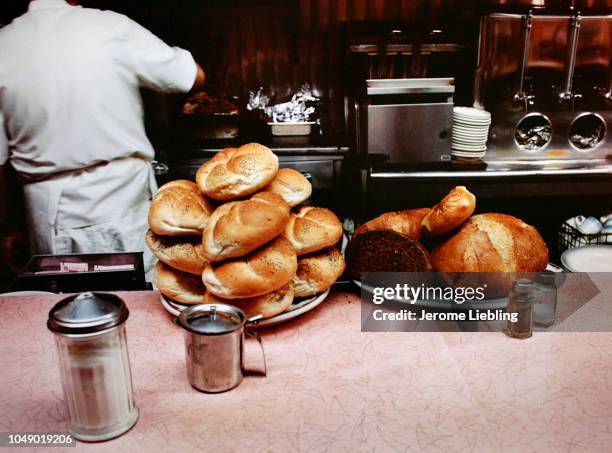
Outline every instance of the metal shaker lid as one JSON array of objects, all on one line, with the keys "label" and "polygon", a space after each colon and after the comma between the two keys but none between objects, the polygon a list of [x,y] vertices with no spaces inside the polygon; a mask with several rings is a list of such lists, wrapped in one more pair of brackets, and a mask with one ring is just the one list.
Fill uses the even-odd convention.
[{"label": "metal shaker lid", "polygon": [[537,283],[548,285],[553,285],[555,282],[557,276],[555,272],[549,271],[542,271],[537,275],[536,280]]},{"label": "metal shaker lid", "polygon": [[512,290],[514,294],[521,295],[531,295],[533,289],[533,285],[531,280],[527,279],[520,279],[514,281]]},{"label": "metal shaker lid", "polygon": [[84,292],[59,301],[50,311],[47,326],[53,332],[61,334],[88,334],[103,331],[121,324],[128,318],[129,312],[123,300],[116,295],[103,293]]},{"label": "metal shaker lid", "polygon": [[205,304],[201,305],[196,305],[183,310],[178,318],[178,324],[187,330],[194,333],[202,335],[219,335],[229,333],[239,329],[244,326],[247,320],[243,311],[234,306],[223,304]]}]

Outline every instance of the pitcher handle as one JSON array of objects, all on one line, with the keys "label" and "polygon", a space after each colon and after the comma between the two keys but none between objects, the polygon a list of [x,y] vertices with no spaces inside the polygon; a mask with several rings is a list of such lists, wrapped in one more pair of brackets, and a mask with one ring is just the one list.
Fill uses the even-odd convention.
[{"label": "pitcher handle", "polygon": [[[261,355],[263,359],[264,369],[263,376],[267,378],[267,364],[265,352],[262,341],[261,337],[257,331],[252,331],[248,329],[245,329],[245,336],[250,338],[258,342],[261,350]],[[243,371],[244,371],[250,374],[254,374],[247,370],[246,371],[243,366]]]}]

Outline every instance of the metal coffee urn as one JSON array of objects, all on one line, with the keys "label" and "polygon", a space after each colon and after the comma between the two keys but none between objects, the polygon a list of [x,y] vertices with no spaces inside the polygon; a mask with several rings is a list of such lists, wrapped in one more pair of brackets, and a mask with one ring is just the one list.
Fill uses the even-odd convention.
[{"label": "metal coffee urn", "polygon": [[492,120],[486,160],[491,161],[589,161],[604,160],[612,157],[612,138],[608,132],[612,119],[612,14],[608,2],[569,2],[565,5],[553,7],[543,0],[533,7],[509,12],[494,11],[481,17],[478,61],[475,80],[475,106],[492,112]]}]

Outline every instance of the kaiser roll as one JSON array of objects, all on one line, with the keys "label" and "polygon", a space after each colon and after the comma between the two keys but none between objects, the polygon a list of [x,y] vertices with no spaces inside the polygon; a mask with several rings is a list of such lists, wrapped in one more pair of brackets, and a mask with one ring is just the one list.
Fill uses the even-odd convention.
[{"label": "kaiser roll", "polygon": [[295,251],[289,242],[282,238],[276,238],[275,240],[244,257],[219,263],[210,263],[205,269],[202,275],[202,279],[208,290],[214,295],[228,299],[238,299],[258,296],[275,291],[289,283],[295,274],[297,267],[297,257]]},{"label": "kaiser roll", "polygon": [[343,273],[345,269],[345,262],[341,253],[333,247],[318,253],[302,257],[298,261],[298,270],[294,278],[295,292],[295,297],[307,297],[322,293],[331,287]]},{"label": "kaiser roll", "polygon": [[185,180],[176,180],[163,185],[154,196],[151,205],[148,218],[148,222],[152,231],[160,235],[178,236],[191,235],[201,235],[208,219],[215,207],[198,189],[195,183]]},{"label": "kaiser roll", "polygon": [[225,201],[248,196],[258,191],[270,183],[276,175],[278,170],[278,159],[269,148],[262,145],[252,143],[236,148],[225,149],[218,153],[210,160],[202,165],[196,175],[197,185],[201,192],[217,200]]},{"label": "kaiser roll", "polygon": [[215,210],[209,220],[203,235],[203,246],[206,257],[211,261],[220,261],[245,255],[278,236],[284,229],[290,217],[290,209],[284,199],[278,195],[270,192],[260,192],[249,200],[226,203]]},{"label": "kaiser roll", "polygon": [[428,272],[432,270],[431,260],[427,251],[418,241],[394,231],[388,230],[371,230],[352,237],[346,248],[347,274],[351,279],[360,279],[362,273],[369,272]]},{"label": "kaiser roll", "polygon": [[380,216],[365,223],[355,230],[352,237],[368,231],[381,230],[391,230],[417,241],[420,241],[422,229],[421,226],[423,219],[432,209],[427,208],[416,209],[385,213]]},{"label": "kaiser roll", "polygon": [[441,272],[536,272],[544,270],[548,263],[548,249],[543,239],[535,228],[512,216],[501,214],[482,214],[474,216],[451,238],[434,249],[432,253],[432,261],[435,270]]},{"label": "kaiser roll", "polygon": [[155,271],[155,283],[160,292],[164,295],[176,301],[186,304],[199,304],[204,303],[204,298],[205,288],[200,277],[174,269],[158,261]]},{"label": "kaiser roll", "polygon": [[463,186],[458,186],[451,190],[423,219],[422,227],[428,236],[439,236],[450,232],[456,229],[468,220],[475,210],[476,202],[476,197]]},{"label": "kaiser roll", "polygon": [[309,181],[299,171],[289,168],[284,168],[279,170],[276,176],[272,181],[264,190],[278,194],[288,203],[290,207],[294,207],[306,201],[312,195],[312,187]]},{"label": "kaiser roll", "polygon": [[284,236],[291,244],[295,249],[298,256],[321,250],[334,245],[338,243],[342,236],[342,225],[336,215],[330,209],[307,206],[303,206],[293,213],[285,229]]},{"label": "kaiser roll", "polygon": [[200,238],[191,238],[185,237],[179,238],[159,236],[149,230],[146,235],[146,243],[156,258],[168,265],[176,269],[200,276],[208,261],[205,256],[202,244]]},{"label": "kaiser roll", "polygon": [[244,311],[248,318],[260,314],[262,315],[264,319],[270,318],[286,311],[291,305],[294,299],[294,290],[293,283],[291,282],[278,290],[271,293],[260,296],[250,298],[229,300],[221,298],[207,291],[204,297],[204,303],[209,304],[227,304],[234,305]]}]

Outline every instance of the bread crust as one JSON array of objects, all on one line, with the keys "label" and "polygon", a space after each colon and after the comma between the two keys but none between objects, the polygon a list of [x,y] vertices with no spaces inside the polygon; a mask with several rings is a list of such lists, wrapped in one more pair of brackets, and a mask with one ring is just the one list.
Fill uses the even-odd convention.
[{"label": "bread crust", "polygon": [[202,242],[205,255],[210,261],[217,261],[244,256],[278,236],[285,228],[290,216],[290,209],[284,199],[275,193],[267,192],[260,192],[248,200],[231,202],[222,205],[213,212],[204,231]]},{"label": "bread crust", "polygon": [[425,216],[431,212],[431,208],[419,208],[415,209],[385,213],[365,223],[355,230],[353,237],[368,231],[381,230],[391,230],[410,238],[416,241],[420,241],[422,236],[422,229],[421,225]]},{"label": "bread crust", "polygon": [[204,303],[204,298],[205,288],[199,276],[194,275],[177,270],[170,267],[161,262],[157,262],[155,270],[155,283],[160,292],[164,295],[176,301],[186,304],[199,304]]},{"label": "bread crust", "polygon": [[446,234],[456,229],[468,220],[475,210],[476,204],[476,197],[463,186],[457,186],[448,193],[437,205],[432,208],[431,212],[426,215],[422,223],[422,228],[428,236],[438,236]]},{"label": "bread crust", "polygon": [[220,303],[233,305],[245,312],[247,318],[260,314],[266,319],[273,317],[286,311],[292,305],[294,298],[294,289],[293,282],[289,282],[288,284],[276,291],[260,296],[242,299],[233,299],[229,300],[216,296],[209,291],[207,291],[204,297],[204,303],[208,304],[215,303]]},{"label": "bread crust", "polygon": [[336,248],[332,247],[319,253],[302,257],[298,261],[298,267],[296,275],[293,280],[295,287],[295,297],[307,297],[322,293],[331,287],[343,273],[346,267],[344,259],[342,255]]},{"label": "bread crust", "polygon": [[151,229],[146,233],[146,243],[151,250],[155,257],[167,265],[178,270],[196,275],[200,275],[208,263],[200,238],[190,238],[184,237],[176,238],[156,235]]},{"label": "bread crust", "polygon": [[548,249],[543,239],[536,229],[517,218],[509,215],[492,213],[475,215],[462,227],[460,231],[448,240],[434,249],[432,253],[432,262],[436,271],[443,272],[537,272],[546,269],[548,262]]},{"label": "bread crust", "polygon": [[341,222],[335,214],[330,209],[308,206],[303,206],[292,214],[286,226],[283,236],[289,241],[296,251],[297,255],[300,256],[330,247],[338,243],[342,237],[343,231]]},{"label": "bread crust", "polygon": [[211,214],[215,210],[215,205],[199,191],[195,183],[185,180],[176,180],[168,183],[159,188],[152,201],[148,217],[149,226],[156,234],[172,236],[201,235]]},{"label": "bread crust", "polygon": [[278,171],[276,176],[268,186],[264,190],[278,194],[285,200],[290,207],[294,207],[309,199],[312,193],[312,186],[305,176],[298,171],[290,168],[283,168]]},{"label": "bread crust", "polygon": [[221,151],[201,166],[196,175],[197,186],[202,193],[216,200],[227,201],[248,196],[258,191],[270,183],[278,173],[278,157],[268,148],[260,144],[252,143],[244,145],[239,148],[228,148]]},{"label": "bread crust", "polygon": [[220,263],[211,263],[203,270],[202,279],[207,289],[214,295],[227,299],[238,299],[258,296],[275,291],[289,283],[297,271],[297,256],[291,244],[285,239],[278,237],[276,239],[246,256]]}]

